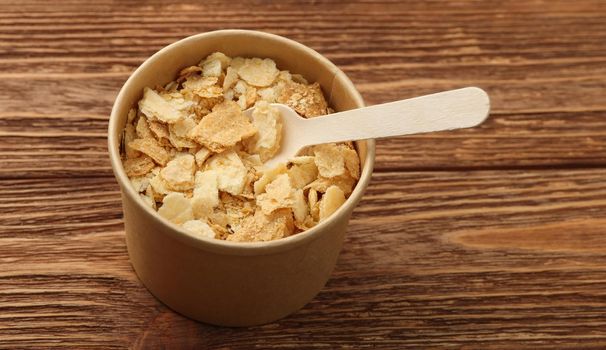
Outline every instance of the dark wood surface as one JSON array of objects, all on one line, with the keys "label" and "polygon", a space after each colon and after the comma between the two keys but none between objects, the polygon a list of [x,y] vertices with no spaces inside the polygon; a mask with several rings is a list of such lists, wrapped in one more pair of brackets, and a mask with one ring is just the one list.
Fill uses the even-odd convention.
[{"label": "dark wood surface", "polygon": [[[40,2],[26,1],[0,3],[0,250],[0,348],[54,348],[332,348],[599,349],[606,348],[606,2],[600,0],[566,1],[357,1],[271,2],[74,1]],[[492,97],[493,111],[489,121],[478,129],[378,141],[376,170],[371,185],[351,221],[345,246],[332,278],[320,294],[302,310],[276,323],[243,329],[220,328],[197,323],[176,314],[153,298],[135,277],[126,254],[118,186],[112,176],[106,151],[106,127],[113,100],[129,74],[146,58],[165,45],[192,34],[222,28],[260,29],[298,40],[327,56],[349,75],[370,105],[472,84],[484,88]]]}]

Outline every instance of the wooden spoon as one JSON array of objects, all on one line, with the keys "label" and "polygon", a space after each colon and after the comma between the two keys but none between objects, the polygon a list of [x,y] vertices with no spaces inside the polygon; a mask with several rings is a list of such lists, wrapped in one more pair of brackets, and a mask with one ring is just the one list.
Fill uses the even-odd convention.
[{"label": "wooden spoon", "polygon": [[[280,163],[284,163],[293,157],[303,148],[307,146],[328,143],[390,137],[439,131],[452,130],[477,126],[485,120],[490,110],[490,103],[488,95],[482,89],[475,87],[467,87],[388,103],[335,113],[329,115],[307,119],[301,117],[288,106],[280,104],[271,104],[280,109],[283,125],[282,143],[279,153],[265,163],[265,167],[272,167]],[[250,117],[253,108],[246,111]]]}]

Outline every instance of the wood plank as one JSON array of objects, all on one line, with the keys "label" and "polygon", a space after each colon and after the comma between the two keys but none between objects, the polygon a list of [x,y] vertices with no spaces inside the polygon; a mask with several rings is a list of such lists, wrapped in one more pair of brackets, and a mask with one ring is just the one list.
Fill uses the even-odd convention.
[{"label": "wood plank", "polygon": [[[515,0],[497,1],[471,0],[463,2],[431,1],[425,3],[403,3],[397,0],[381,0],[377,1],[357,0],[349,3],[343,7],[344,10],[353,9],[365,10],[369,13],[380,12],[386,12],[385,6],[404,8],[410,11],[429,12],[458,12],[462,11],[481,12],[499,12],[507,9],[513,12],[524,12],[539,13],[595,11],[599,9],[605,9],[602,0],[584,0],[576,1],[572,6],[568,0],[553,0],[546,4],[540,0],[534,0],[522,2]],[[69,12],[88,13],[90,8],[101,7],[120,11],[131,9],[135,6],[149,12],[161,9],[176,12],[182,12],[188,9],[196,9],[200,7],[200,3],[194,0],[174,2],[159,0],[146,1],[144,5],[134,4],[117,4],[111,0],[104,0],[93,3],[88,3],[77,0],[60,1],[54,7],[42,6],[46,2],[38,0],[29,0],[16,4],[5,0],[4,12],[11,14],[45,14],[60,12]],[[325,0],[310,2],[302,2],[295,0],[287,0],[282,2],[282,6],[257,0],[251,3],[258,8],[292,9],[295,13],[298,9],[305,10],[316,10],[334,9],[334,2]],[[237,1],[227,4],[219,0],[209,0],[204,3],[211,9],[228,8],[235,12],[250,9],[250,3]]]},{"label": "wood plank", "polygon": [[575,349],[583,344],[596,349],[606,345],[606,232],[606,174],[600,169],[554,170],[395,172],[376,173],[364,198],[354,214],[344,249],[333,277],[319,296],[303,310],[275,324],[238,330],[202,325],[183,318],[157,303],[143,288],[129,266],[125,250],[117,185],[111,178],[0,180],[0,315],[0,330],[4,346],[71,347],[217,347],[242,348],[257,346],[333,348],[337,346],[399,348],[463,347],[512,349],[549,348]]}]

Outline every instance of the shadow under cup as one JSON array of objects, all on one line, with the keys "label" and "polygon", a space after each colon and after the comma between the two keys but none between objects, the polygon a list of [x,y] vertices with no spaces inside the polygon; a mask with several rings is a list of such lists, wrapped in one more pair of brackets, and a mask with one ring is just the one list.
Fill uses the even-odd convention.
[{"label": "shadow under cup", "polygon": [[331,107],[338,111],[363,107],[362,98],[346,75],[320,54],[300,44],[285,38],[261,32],[240,30],[223,30],[191,36],[166,47],[147,60],[132,74],[119,93],[110,116],[108,140],[112,167],[121,189],[127,245],[130,260],[139,278],[152,294],[175,311],[194,319],[212,324],[228,326],[246,326],[267,323],[289,315],[302,307],[312,299],[326,283],[337,261],[351,213],[361,197],[370,180],[374,159],[375,144],[373,140],[356,142],[362,166],[361,178],[350,197],[335,213],[312,229],[286,238],[268,242],[229,242],[198,237],[163,219],[151,208],[144,204],[132,187],[122,167],[119,150],[120,140],[128,112],[142,96],[143,88],[163,85],[173,80],[182,68],[197,64],[209,54],[218,51],[233,56],[272,58],[280,69],[300,74],[310,81],[320,83]]}]

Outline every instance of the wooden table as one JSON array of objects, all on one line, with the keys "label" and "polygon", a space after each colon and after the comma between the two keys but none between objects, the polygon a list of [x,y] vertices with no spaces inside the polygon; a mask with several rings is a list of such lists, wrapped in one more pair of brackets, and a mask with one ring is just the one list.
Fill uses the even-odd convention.
[{"label": "wooden table", "polygon": [[[569,349],[606,347],[606,222],[606,2],[600,0],[568,1],[357,1],[345,3],[321,1],[305,4],[295,1],[200,2],[138,1],[125,3],[104,0],[41,2],[25,0],[0,4],[0,228],[0,348],[36,347],[111,348],[364,348]],[[353,216],[343,252],[331,280],[315,300],[294,315],[273,324],[245,329],[220,328],[197,323],[172,312],[149,294],[133,273],[126,252],[118,187],[112,175],[106,149],[106,127],[113,100],[127,77],[142,61],[162,47],[186,36],[215,29],[236,27],[262,30],[290,37],[319,51],[343,69],[354,81],[369,105],[469,85],[482,86],[492,97],[493,111],[489,121],[478,129],[378,141],[376,168],[370,187]]]}]

